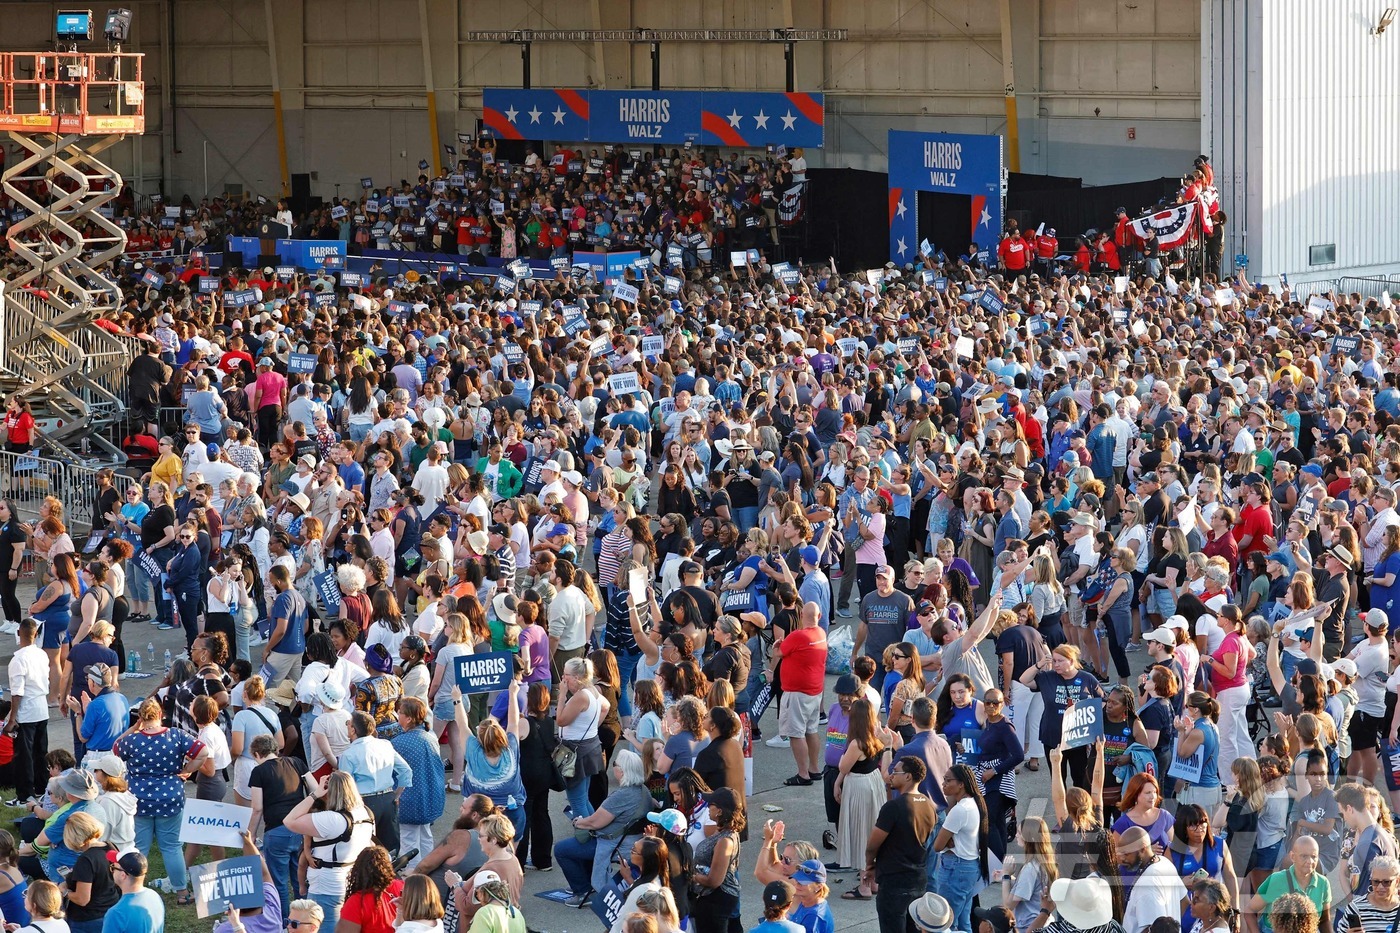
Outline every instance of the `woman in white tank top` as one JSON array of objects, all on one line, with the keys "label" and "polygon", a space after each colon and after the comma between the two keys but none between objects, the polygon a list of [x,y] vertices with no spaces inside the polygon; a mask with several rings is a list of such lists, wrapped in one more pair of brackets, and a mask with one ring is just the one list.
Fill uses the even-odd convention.
[{"label": "woman in white tank top", "polygon": [[574,775],[566,780],[566,793],[573,818],[587,817],[594,812],[588,797],[589,777],[604,770],[605,764],[597,728],[608,713],[609,703],[593,685],[593,666],[587,658],[574,658],[566,662],[563,673],[563,686],[555,709],[560,741],[575,752],[577,759]]}]

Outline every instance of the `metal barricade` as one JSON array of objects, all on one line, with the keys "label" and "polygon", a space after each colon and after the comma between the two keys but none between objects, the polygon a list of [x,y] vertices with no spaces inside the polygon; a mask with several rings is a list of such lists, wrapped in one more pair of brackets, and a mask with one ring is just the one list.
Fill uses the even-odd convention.
[{"label": "metal barricade", "polygon": [[1365,297],[1372,297],[1379,298],[1382,292],[1389,292],[1392,296],[1400,295],[1400,275],[1380,275],[1360,277],[1343,277],[1336,280],[1337,291],[1342,294],[1358,293]]},{"label": "metal barricade", "polygon": [[[68,463],[43,457],[0,451],[0,488],[17,516],[24,522],[38,521],[40,507],[46,497],[53,496],[63,505],[65,523],[77,547],[84,543],[77,538],[86,534],[89,527],[106,525],[100,515],[94,514],[98,490],[97,474],[102,467],[76,463]],[[113,481],[119,497],[136,481],[120,471],[114,471]]]}]

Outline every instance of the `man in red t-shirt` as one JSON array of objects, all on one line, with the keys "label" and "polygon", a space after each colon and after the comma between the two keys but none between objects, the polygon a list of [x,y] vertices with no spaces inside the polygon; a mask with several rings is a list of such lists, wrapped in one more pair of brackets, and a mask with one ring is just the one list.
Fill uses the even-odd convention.
[{"label": "man in red t-shirt", "polygon": [[823,739],[820,720],[822,709],[825,669],[828,650],[826,633],[820,626],[822,608],[813,602],[805,602],[801,609],[796,627],[776,647],[768,672],[782,659],[781,684],[783,692],[780,702],[779,735],[789,739],[797,769],[797,774],[784,783],[789,786],[808,786],[823,769]]},{"label": "man in red t-shirt", "polygon": [[472,232],[472,228],[475,224],[475,218],[467,214],[463,214],[456,220],[456,239],[459,255],[466,255],[470,253],[475,243],[475,238]]},{"label": "man in red t-shirt", "polygon": [[1014,230],[1011,235],[1002,241],[998,248],[998,256],[1004,269],[1010,272],[1022,272],[1028,267],[1031,256],[1031,247],[1022,236],[1019,230]]}]

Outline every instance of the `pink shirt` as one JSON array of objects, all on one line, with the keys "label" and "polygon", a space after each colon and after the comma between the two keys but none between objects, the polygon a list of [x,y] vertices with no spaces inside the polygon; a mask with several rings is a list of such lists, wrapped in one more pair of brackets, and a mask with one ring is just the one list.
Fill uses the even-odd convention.
[{"label": "pink shirt", "polygon": [[884,547],[884,539],[886,527],[886,517],[884,513],[872,512],[867,529],[873,535],[868,539],[862,540],[856,556],[856,564],[862,564],[881,565],[886,563],[886,559]]},{"label": "pink shirt", "polygon": [[1245,682],[1249,662],[1253,653],[1252,647],[1235,631],[1226,635],[1216,652],[1211,655],[1218,662],[1228,654],[1237,654],[1236,674],[1234,678],[1226,678],[1222,667],[1217,662],[1209,667],[1211,684],[1216,693],[1229,688],[1242,686]]},{"label": "pink shirt", "polygon": [[261,409],[272,405],[281,405],[283,393],[287,385],[285,377],[271,370],[265,370],[256,377],[254,389],[262,391]]}]

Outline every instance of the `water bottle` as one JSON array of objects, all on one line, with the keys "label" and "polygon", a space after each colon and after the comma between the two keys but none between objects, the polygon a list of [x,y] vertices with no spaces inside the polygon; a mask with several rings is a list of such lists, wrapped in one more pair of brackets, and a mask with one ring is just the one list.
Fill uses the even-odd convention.
[{"label": "water bottle", "polygon": [[147,654],[150,658],[154,659],[156,656],[156,651],[153,642],[148,642],[147,650]]},{"label": "water bottle", "polygon": [[505,809],[508,811],[512,811],[516,809],[518,805],[516,799],[513,794],[508,796]]},{"label": "water bottle", "polygon": [[128,655],[126,661],[124,673],[134,673],[133,659],[132,655]]},{"label": "water bottle", "polygon": [[172,665],[172,654],[169,648],[164,651],[164,660],[165,670],[168,674]]},{"label": "water bottle", "polygon": [[142,658],[140,653],[136,650],[130,657],[133,672],[138,673],[142,672]]}]

